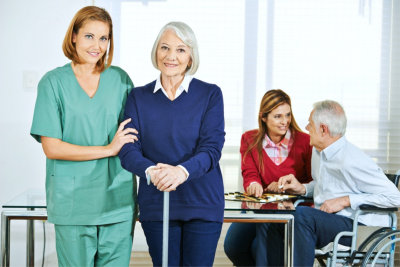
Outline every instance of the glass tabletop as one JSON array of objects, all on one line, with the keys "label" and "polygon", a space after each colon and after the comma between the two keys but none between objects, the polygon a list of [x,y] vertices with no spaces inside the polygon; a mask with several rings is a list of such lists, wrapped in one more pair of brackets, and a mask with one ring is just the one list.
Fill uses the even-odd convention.
[{"label": "glass tabletop", "polygon": [[242,201],[225,200],[225,211],[251,211],[259,213],[291,213],[295,211],[294,200],[293,200],[275,201],[277,202],[262,203]]},{"label": "glass tabletop", "polygon": [[[295,210],[293,203],[296,199],[290,199],[292,200],[276,201],[277,202],[262,203],[239,201],[225,200],[225,211],[256,211],[260,213],[265,212],[283,213],[294,212]],[[33,209],[46,208],[46,201],[45,192],[42,190],[34,189],[30,189],[17,196],[9,201],[2,205],[2,208],[24,208]]]},{"label": "glass tabletop", "polygon": [[45,193],[43,190],[35,189],[31,189],[26,191],[9,201],[2,205],[2,208],[26,208],[31,209],[42,208],[46,208],[46,200]]}]

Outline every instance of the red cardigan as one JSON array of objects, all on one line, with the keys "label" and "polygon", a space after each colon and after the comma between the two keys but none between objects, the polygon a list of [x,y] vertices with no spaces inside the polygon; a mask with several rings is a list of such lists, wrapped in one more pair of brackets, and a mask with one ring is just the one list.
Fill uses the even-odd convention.
[{"label": "red cardigan", "polygon": [[264,169],[266,170],[262,173],[259,168],[259,162],[257,148],[255,147],[247,153],[246,158],[243,160],[244,155],[249,145],[251,145],[259,129],[256,129],[245,132],[242,136],[241,141],[240,151],[242,159],[241,160],[241,167],[243,179],[243,186],[245,190],[251,182],[258,182],[265,188],[272,182],[280,180],[278,179],[285,175],[292,174],[302,183],[306,183],[312,180],[311,171],[311,162],[312,148],[310,145],[310,138],[308,134],[300,132],[292,132],[292,134],[294,141],[288,156],[285,161],[278,165],[275,164],[269,157],[264,150],[262,150]]}]

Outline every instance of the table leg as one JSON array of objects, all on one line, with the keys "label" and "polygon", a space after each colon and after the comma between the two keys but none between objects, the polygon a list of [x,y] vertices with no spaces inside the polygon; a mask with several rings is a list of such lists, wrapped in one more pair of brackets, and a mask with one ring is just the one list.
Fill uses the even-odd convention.
[{"label": "table leg", "polygon": [[[27,233],[26,242],[26,265],[29,267],[34,267],[34,250],[35,252],[34,245],[35,237],[34,224],[34,220],[27,220],[27,230],[26,235]],[[28,208],[29,211],[33,211],[34,209],[32,208]]]},{"label": "table leg", "polygon": [[2,222],[1,231],[1,266],[6,267],[10,266],[9,265],[10,253],[10,221],[6,215],[2,211],[1,218],[1,224]]},{"label": "table leg", "polygon": [[293,218],[289,218],[285,224],[285,233],[284,252],[284,266],[293,266],[293,254],[294,248],[293,250],[294,232],[294,218],[292,217]]},{"label": "table leg", "polygon": [[[10,232],[11,220],[25,220],[29,221],[34,220],[47,220],[47,211],[28,210],[26,211],[3,211],[1,215],[2,216],[1,243],[1,266],[6,267],[10,266]],[[33,267],[33,260],[32,262],[31,261]]]},{"label": "table leg", "polygon": [[285,226],[284,249],[284,266],[292,267],[293,266],[294,230],[294,216],[291,214],[266,214],[268,213],[263,214],[259,213],[260,214],[242,213],[230,213],[225,211],[224,216],[224,222],[230,222],[253,223],[283,223]]}]

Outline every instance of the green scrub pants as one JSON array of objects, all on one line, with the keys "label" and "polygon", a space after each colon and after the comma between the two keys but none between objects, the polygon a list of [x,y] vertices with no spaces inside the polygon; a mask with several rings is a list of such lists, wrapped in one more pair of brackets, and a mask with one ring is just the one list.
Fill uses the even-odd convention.
[{"label": "green scrub pants", "polygon": [[76,225],[55,225],[56,241],[56,248],[59,266],[62,267],[105,266],[125,267],[129,266],[131,254],[133,237],[134,225],[132,220],[112,224],[88,226]]}]

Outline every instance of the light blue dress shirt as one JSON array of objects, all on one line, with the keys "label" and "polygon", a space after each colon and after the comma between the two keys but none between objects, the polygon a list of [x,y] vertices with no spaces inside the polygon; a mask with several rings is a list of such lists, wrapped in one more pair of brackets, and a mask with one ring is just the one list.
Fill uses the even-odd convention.
[{"label": "light blue dress shirt", "polygon": [[[371,158],[358,148],[347,141],[345,137],[342,137],[320,152],[313,148],[312,159],[312,175],[313,181],[305,185],[306,189],[306,195],[314,198],[315,208],[320,208],[324,201],[344,196],[349,196],[351,206],[336,213],[353,219],[357,208],[363,204],[368,204],[383,208],[400,206],[400,192]],[[359,222],[372,226],[389,226],[389,219],[388,215],[369,213],[359,217]]]}]

